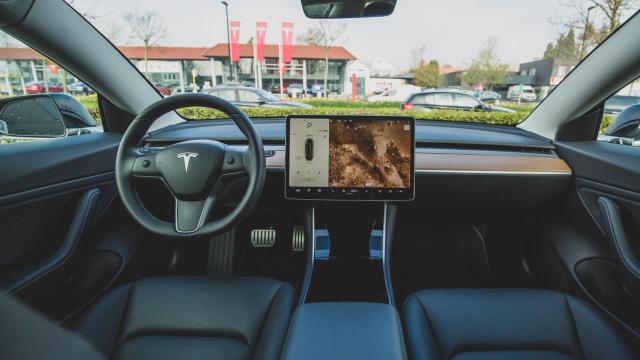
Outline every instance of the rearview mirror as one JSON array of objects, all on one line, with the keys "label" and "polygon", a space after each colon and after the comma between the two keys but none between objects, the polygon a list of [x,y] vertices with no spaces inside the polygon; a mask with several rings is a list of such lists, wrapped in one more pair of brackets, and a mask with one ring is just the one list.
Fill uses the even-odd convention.
[{"label": "rearview mirror", "polygon": [[396,0],[301,0],[304,12],[307,17],[316,19],[323,18],[348,18],[371,17],[376,17],[387,16],[393,13],[396,4]]},{"label": "rearview mirror", "polygon": [[37,95],[7,99],[0,102],[0,135],[15,137],[41,137],[45,138],[58,137],[62,137],[66,135],[66,128],[60,112],[55,102],[48,95]]}]

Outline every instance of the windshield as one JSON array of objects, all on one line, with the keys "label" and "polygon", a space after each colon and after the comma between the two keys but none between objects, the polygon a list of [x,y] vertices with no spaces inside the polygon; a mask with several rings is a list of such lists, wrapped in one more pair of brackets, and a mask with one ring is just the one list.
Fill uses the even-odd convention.
[{"label": "windshield", "polygon": [[[412,115],[419,119],[477,122],[505,125],[518,125],[568,75],[575,66],[640,7],[638,0],[548,0],[526,1],[498,0],[489,1],[465,0],[452,1],[398,0],[394,13],[387,17],[346,20],[316,20],[305,17],[299,0],[236,0],[226,1],[184,0],[178,7],[174,1],[143,0],[133,1],[67,0],[70,4],[98,28],[156,87],[163,95],[206,90],[223,84],[233,84],[256,88],[271,101],[288,100],[282,103],[248,107],[244,110],[252,117],[281,117],[289,114],[310,113]],[[478,108],[456,94],[463,91],[492,106]],[[435,96],[410,96],[434,89],[452,94]],[[197,111],[195,119],[215,118],[219,114]],[[253,99],[254,95],[238,92],[229,99]],[[640,97],[640,83],[627,97]],[[421,99],[415,103],[404,103],[409,98]]]}]

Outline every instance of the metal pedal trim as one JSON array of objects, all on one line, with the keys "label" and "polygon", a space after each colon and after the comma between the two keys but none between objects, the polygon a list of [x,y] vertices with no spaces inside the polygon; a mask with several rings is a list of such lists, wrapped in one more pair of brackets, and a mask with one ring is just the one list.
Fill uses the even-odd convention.
[{"label": "metal pedal trim", "polygon": [[304,227],[302,226],[297,225],[293,227],[292,240],[292,250],[295,252],[299,252],[304,251],[305,234]]},{"label": "metal pedal trim", "polygon": [[250,240],[253,247],[258,248],[270,248],[274,246],[276,241],[276,229],[255,229],[251,231]]}]

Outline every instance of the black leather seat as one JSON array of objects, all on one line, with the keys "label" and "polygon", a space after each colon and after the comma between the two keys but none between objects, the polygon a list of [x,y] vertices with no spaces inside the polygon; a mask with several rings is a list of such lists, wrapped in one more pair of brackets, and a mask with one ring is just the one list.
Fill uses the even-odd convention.
[{"label": "black leather seat", "polygon": [[592,306],[577,298],[556,291],[525,289],[453,289],[449,290],[427,290],[415,293],[406,299],[403,312],[406,345],[411,359],[417,360],[432,359],[638,359],[630,339],[612,322]]},{"label": "black leather seat", "polygon": [[225,279],[170,277],[141,280],[112,290],[91,306],[74,325],[75,335],[35,314],[25,307],[8,298],[0,299],[0,313],[6,333],[2,331],[4,338],[11,347],[5,347],[0,352],[12,358],[81,359],[113,358],[122,359],[280,359],[295,301],[294,291],[291,286],[275,280],[255,278],[233,278]]}]

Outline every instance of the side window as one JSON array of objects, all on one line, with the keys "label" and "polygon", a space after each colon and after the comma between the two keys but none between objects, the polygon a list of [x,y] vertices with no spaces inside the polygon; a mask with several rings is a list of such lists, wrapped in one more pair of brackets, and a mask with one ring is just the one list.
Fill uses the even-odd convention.
[{"label": "side window", "polygon": [[477,100],[469,96],[464,95],[460,94],[455,94],[455,106],[472,108],[478,105],[479,103]]},{"label": "side window", "polygon": [[433,104],[437,106],[453,106],[453,101],[452,94],[448,93],[436,93],[434,97],[434,99]]},{"label": "side window", "polygon": [[236,90],[234,89],[220,89],[218,95],[219,97],[224,99],[228,101],[236,101]]},{"label": "side window", "polygon": [[605,102],[603,118],[601,124],[600,132],[598,136],[598,140],[624,145],[640,146],[640,79],[636,79],[635,81],[627,85],[612,96]]},{"label": "side window", "polygon": [[426,100],[429,95],[415,95],[411,97],[410,96],[410,102],[414,104],[418,104],[420,105],[427,104]]},{"label": "side window", "polygon": [[261,97],[254,92],[246,90],[239,90],[239,101],[242,102],[251,102],[256,103],[262,100]]},{"label": "side window", "polygon": [[[0,29],[0,144],[9,144],[19,142],[78,135],[102,131],[96,94],[89,86],[57,64],[4,32]],[[22,116],[13,116],[17,110]],[[51,132],[55,128],[63,131]]]}]

